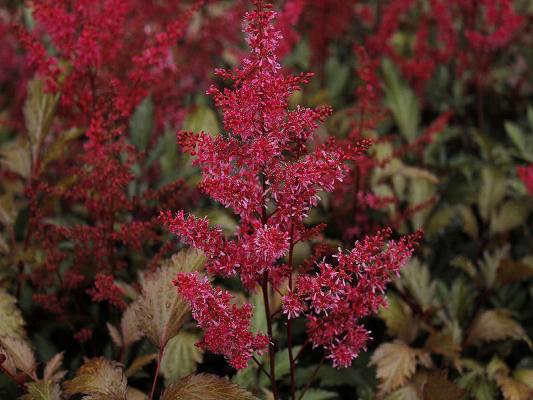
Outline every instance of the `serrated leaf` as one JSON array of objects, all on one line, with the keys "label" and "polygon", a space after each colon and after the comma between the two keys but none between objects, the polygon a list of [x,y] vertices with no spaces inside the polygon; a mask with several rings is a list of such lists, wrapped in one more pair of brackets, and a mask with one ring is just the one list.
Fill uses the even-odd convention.
[{"label": "serrated leaf", "polygon": [[13,365],[19,370],[22,371],[34,379],[36,379],[35,371],[36,367],[36,363],[34,354],[29,345],[25,340],[11,336],[0,336],[0,354],[5,354],[8,359],[12,361]]},{"label": "serrated leaf", "polygon": [[461,219],[463,230],[469,235],[473,238],[477,239],[479,235],[478,223],[474,214],[471,208],[465,205],[459,205],[455,207]]},{"label": "serrated leaf", "polygon": [[47,147],[45,155],[44,153],[42,164],[44,165],[56,160],[62,157],[66,150],[69,143],[75,140],[81,136],[84,132],[84,130],[76,127],[60,132],[52,143]]},{"label": "serrated leaf", "polygon": [[452,334],[445,332],[435,332],[430,335],[426,341],[424,347],[433,353],[442,355],[451,359],[456,359],[459,357],[461,349],[461,345],[454,340]]},{"label": "serrated leaf", "polygon": [[533,369],[515,369],[512,374],[515,379],[521,382],[529,387],[533,389]]},{"label": "serrated leaf", "polygon": [[508,311],[501,309],[494,309],[481,312],[475,318],[470,328],[466,343],[469,344],[479,344],[487,342],[498,341],[506,339],[522,339],[529,343],[529,340],[526,335],[524,330],[521,325],[512,319]]},{"label": "serrated leaf", "polygon": [[146,149],[149,143],[153,128],[154,103],[149,95],[136,108],[130,122],[131,139],[133,144],[141,151]]},{"label": "serrated leaf", "polygon": [[171,256],[169,259],[164,260],[161,264],[161,268],[169,268],[175,271],[175,273],[179,272],[188,273],[193,272],[202,271],[205,263],[206,262],[206,258],[202,251],[193,248],[189,248],[180,251]]},{"label": "serrated leaf", "polygon": [[136,305],[137,304],[133,303],[125,310],[121,319],[121,336],[124,346],[128,347],[142,338],[143,334],[139,328],[137,322],[137,317],[135,309]]},{"label": "serrated leaf", "polygon": [[41,80],[35,79],[28,83],[28,92],[26,101],[24,107],[24,112],[25,122],[32,149],[33,159],[36,160],[38,155],[37,152],[40,148],[41,144],[49,133],[54,116],[59,96],[45,93],[44,89],[44,85]]},{"label": "serrated leaf", "polygon": [[197,364],[201,362],[203,358],[203,351],[195,345],[200,339],[197,335],[185,332],[181,332],[169,341],[165,349],[160,369],[162,374],[165,378],[165,382],[168,384],[172,383],[190,374],[196,370]]},{"label": "serrated leaf", "polygon": [[25,335],[24,329],[25,323],[21,313],[17,306],[17,300],[3,289],[0,289],[0,336],[12,336],[18,338],[23,338]]},{"label": "serrated leaf", "polygon": [[459,380],[459,385],[463,388],[468,391],[472,398],[476,400],[494,400],[496,397],[496,389],[492,382],[488,381],[486,377],[478,372],[473,371],[466,374],[462,376]]},{"label": "serrated leaf", "polygon": [[122,337],[120,333],[116,327],[111,324],[107,322],[106,321],[106,326],[109,334],[113,342],[117,347],[121,347],[123,346],[123,342]]},{"label": "serrated leaf", "polygon": [[456,384],[448,379],[446,371],[440,370],[442,371],[432,371],[427,373],[423,390],[423,399],[440,400],[448,400],[450,399],[459,400],[463,399],[465,392]]},{"label": "serrated leaf", "polygon": [[388,295],[388,306],[380,308],[379,316],[384,320],[388,330],[389,335],[397,337],[409,343],[410,342],[415,339],[418,331],[418,327],[416,322],[413,318],[413,313],[409,306],[395,295]]},{"label": "serrated leaf", "polygon": [[138,357],[134,360],[126,371],[125,374],[128,378],[135,375],[138,372],[153,361],[157,359],[158,354],[156,353],[151,353],[149,354],[143,355]]},{"label": "serrated leaf", "polygon": [[505,129],[509,137],[517,148],[519,149],[521,153],[525,150],[526,146],[526,142],[524,133],[520,127],[515,123],[508,121],[507,120],[504,124]]},{"label": "serrated leaf", "polygon": [[520,227],[526,219],[530,211],[530,207],[527,202],[515,200],[511,200],[503,203],[498,209],[494,211],[490,221],[490,230],[492,234],[503,233]]},{"label": "serrated leaf", "polygon": [[417,360],[417,351],[400,341],[390,343],[382,343],[375,351],[371,358],[370,364],[376,366],[377,370],[377,376],[380,380],[379,391],[382,394],[386,394],[406,384],[408,380],[415,372]]},{"label": "serrated leaf", "polygon": [[533,277],[533,267],[525,263],[520,261],[508,260],[503,260],[500,264],[497,273],[497,279],[498,283],[502,285],[506,285],[511,283],[515,283],[523,281]]},{"label": "serrated leaf", "polygon": [[481,275],[483,279],[483,284],[488,288],[493,288],[496,282],[497,274],[499,268],[501,264],[502,260],[508,258],[510,253],[510,246],[506,244],[506,246],[498,248],[491,252],[487,251],[484,251],[482,259],[478,262]]},{"label": "serrated leaf", "polygon": [[160,400],[256,400],[256,398],[250,393],[228,380],[214,375],[204,374],[197,374],[184,378],[168,387],[162,395]]},{"label": "serrated leaf", "polygon": [[17,215],[17,211],[14,203],[13,194],[9,193],[0,196],[0,223],[6,226],[12,226],[14,223]]},{"label": "serrated leaf", "polygon": [[393,115],[402,135],[410,142],[414,141],[418,134],[418,128],[420,120],[420,107],[418,102],[418,98],[414,92],[405,82],[401,80],[400,75],[391,60],[385,59],[383,63],[383,71],[386,83],[385,88],[385,100],[387,105],[391,110]]},{"label": "serrated leaf", "polygon": [[419,260],[413,257],[408,264],[401,271],[401,277],[397,284],[407,289],[424,311],[425,310],[429,309],[432,305],[435,295],[435,282],[432,282],[430,276],[428,267],[424,264],[421,264]]},{"label": "serrated leaf", "polygon": [[385,400],[424,400],[421,393],[419,389],[413,385],[408,385],[396,390],[387,396],[386,395]]},{"label": "serrated leaf", "polygon": [[126,378],[119,365],[104,358],[100,357],[91,359],[85,362],[76,373],[76,376],[72,380],[64,382],[64,390],[68,395],[80,394],[84,395],[83,400],[126,400],[127,384]]},{"label": "serrated leaf", "polygon": [[496,376],[496,382],[501,391],[505,400],[529,400],[533,398],[533,390],[529,387],[521,382],[512,378],[508,376]]},{"label": "serrated leaf", "polygon": [[28,142],[21,139],[17,139],[7,144],[3,144],[0,150],[0,165],[3,165],[7,169],[19,175],[24,178],[28,178],[31,174],[31,152]]},{"label": "serrated leaf", "polygon": [[166,262],[156,271],[142,280],[142,294],[136,302],[135,310],[139,328],[153,344],[160,348],[164,348],[168,341],[176,335],[188,316],[189,308],[186,302],[178,294],[176,288],[171,284],[178,271],[189,271],[198,269],[203,263],[205,259],[201,253],[191,250],[187,250],[172,257],[171,262]]},{"label": "serrated leaf", "polygon": [[502,392],[503,396],[505,400],[529,400],[533,395],[533,390],[528,385],[513,377],[509,376],[509,368],[500,358],[494,357],[487,367],[488,374],[496,383]]},{"label": "serrated leaf", "polygon": [[484,167],[481,172],[481,186],[479,192],[477,203],[479,208],[480,214],[484,221],[488,221],[492,212],[500,203],[503,199],[506,191],[505,184],[505,177],[502,171],[493,167]]},{"label": "serrated leaf", "polygon": [[19,400],[61,400],[61,390],[59,384],[50,380],[41,381],[33,382],[26,384],[27,394],[23,395]]},{"label": "serrated leaf", "polygon": [[46,381],[58,382],[63,378],[67,371],[60,370],[61,366],[63,362],[64,354],[63,352],[55,354],[46,364],[43,374],[43,379]]}]

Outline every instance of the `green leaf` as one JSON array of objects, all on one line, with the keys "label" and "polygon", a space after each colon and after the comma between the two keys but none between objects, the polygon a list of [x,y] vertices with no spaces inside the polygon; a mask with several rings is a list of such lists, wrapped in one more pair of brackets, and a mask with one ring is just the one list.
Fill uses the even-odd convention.
[{"label": "green leaf", "polygon": [[371,359],[371,365],[375,365],[377,369],[377,376],[380,381],[379,388],[380,394],[386,394],[404,385],[415,372],[417,361],[417,351],[400,341],[381,344],[374,352]]},{"label": "green leaf", "polygon": [[44,85],[42,81],[38,79],[34,79],[28,83],[28,92],[26,101],[24,107],[24,112],[25,122],[32,151],[33,161],[37,159],[39,150],[45,138],[49,133],[55,113],[55,110],[59,99],[59,95],[52,95],[44,92]]},{"label": "green leaf", "polygon": [[252,326],[254,332],[265,332],[267,329],[266,313],[263,299],[262,292],[258,291],[256,293],[252,294],[251,299],[251,303],[253,306],[253,311]]},{"label": "green leaf", "polygon": [[408,385],[393,392],[384,398],[386,400],[424,400],[421,394],[419,389],[413,385]]},{"label": "green leaf", "polygon": [[156,271],[146,276],[141,282],[142,290],[142,295],[136,302],[135,310],[139,327],[149,340],[160,349],[164,348],[168,341],[176,335],[188,316],[189,308],[186,301],[179,296],[172,282],[178,272],[188,272],[197,270],[203,266],[205,259],[202,253],[194,250],[185,250],[174,255],[170,260],[163,262],[161,267]]},{"label": "green leaf", "polygon": [[501,309],[494,309],[480,312],[474,320],[470,328],[466,342],[468,346],[472,344],[477,345],[488,342],[499,341],[506,339],[520,339],[525,341],[529,344],[530,342],[522,326],[512,319],[509,311]]},{"label": "green leaf", "polygon": [[201,362],[203,358],[203,351],[195,345],[200,339],[197,335],[185,332],[181,332],[170,340],[165,348],[163,359],[161,365],[161,372],[165,379],[166,384],[172,383],[190,374],[196,370],[197,364]]},{"label": "green leaf", "polygon": [[26,385],[27,393],[20,398],[20,400],[61,400],[61,390],[59,384],[54,382],[50,380],[33,382]]},{"label": "green leaf", "polygon": [[412,311],[407,304],[395,295],[392,294],[388,296],[388,307],[382,307],[379,313],[380,317],[384,320],[387,326],[389,335],[397,337],[409,343],[416,338],[418,327],[416,322],[413,317]]},{"label": "green leaf", "polygon": [[481,186],[479,192],[477,203],[483,220],[488,221],[492,212],[500,203],[503,199],[506,191],[505,184],[505,177],[503,172],[493,167],[488,166],[482,169],[481,174]]},{"label": "green leaf", "polygon": [[0,289],[0,336],[10,336],[22,339],[25,335],[24,327],[25,323],[21,313],[17,306],[17,300],[3,289]]},{"label": "green leaf", "polygon": [[488,381],[486,377],[475,370],[464,375],[460,378],[458,382],[460,387],[468,391],[472,398],[476,400],[493,400],[498,397],[496,397],[496,387],[492,382]]},{"label": "green leaf", "polygon": [[418,102],[418,98],[415,93],[400,77],[399,73],[396,68],[390,60],[385,59],[383,63],[383,70],[385,81],[385,101],[387,105],[391,110],[402,135],[410,142],[414,141],[418,135],[418,130],[420,119],[420,106]]},{"label": "green leaf", "polygon": [[186,117],[184,122],[183,129],[184,130],[196,132],[204,132],[212,135],[216,135],[221,131],[220,126],[218,122],[217,115],[212,109],[206,106],[200,105],[194,108]]},{"label": "green leaf", "polygon": [[[277,378],[282,378],[290,373],[290,364],[288,352],[287,348],[281,349],[276,353],[275,358],[275,372]],[[293,346],[293,355],[298,354],[302,346]]]},{"label": "green leaf", "polygon": [[527,202],[516,200],[511,200],[503,203],[498,209],[493,212],[490,223],[490,230],[492,234],[503,233],[517,228],[523,225],[523,224],[530,212],[530,207]]},{"label": "green leaf", "polygon": [[331,57],[326,61],[325,69],[326,75],[326,82],[328,94],[328,98],[334,103],[335,103],[345,88],[347,83],[350,76],[350,67],[345,63],[341,63],[337,58]]},{"label": "green leaf", "polygon": [[435,282],[431,281],[428,267],[424,264],[421,264],[419,260],[415,258],[412,258],[407,266],[401,269],[401,277],[397,284],[400,287],[405,287],[411,294],[424,311],[428,309],[432,306],[435,296],[435,291],[436,287]]},{"label": "green leaf", "polygon": [[519,149],[521,153],[525,151],[526,145],[525,135],[521,128],[516,124],[512,122],[507,121],[504,125],[506,131],[509,137],[517,148]]},{"label": "green leaf", "polygon": [[153,129],[154,113],[154,104],[150,95],[148,96],[138,105],[130,121],[131,141],[139,150],[145,150],[148,146]]}]

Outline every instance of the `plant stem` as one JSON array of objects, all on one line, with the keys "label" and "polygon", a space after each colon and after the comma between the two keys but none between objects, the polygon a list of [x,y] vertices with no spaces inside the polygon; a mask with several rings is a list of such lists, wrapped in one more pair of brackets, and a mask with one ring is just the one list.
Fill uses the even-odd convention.
[{"label": "plant stem", "polygon": [[161,346],[159,350],[156,369],[153,381],[150,395],[149,400],[153,400],[154,395],[157,384],[157,381],[159,373],[161,363],[165,346]]},{"label": "plant stem", "polygon": [[318,373],[324,362],[325,358],[325,356],[324,356],[313,372],[305,387],[299,397],[298,400],[302,400],[306,392],[309,388],[315,379]]},{"label": "plant stem", "polygon": [[254,361],[260,370],[262,372],[270,379],[271,379],[271,375],[265,370],[263,363],[260,363],[255,356],[252,356],[253,361]]},{"label": "plant stem", "polygon": [[[295,400],[296,387],[295,372],[295,363],[293,355],[292,342],[292,322],[290,318],[288,318],[286,328],[287,326],[287,337],[288,351],[290,366],[291,393],[291,399]],[[292,273],[293,263],[294,241],[294,224],[292,222],[290,232],[289,257],[288,263],[290,271],[289,280],[289,288],[292,292]]]},{"label": "plant stem", "polygon": [[279,398],[276,381],[275,372],[275,351],[273,341],[273,337],[272,322],[269,302],[268,287],[268,272],[264,272],[263,281],[261,286],[262,290],[265,310],[267,322],[267,327],[268,335],[270,340],[269,345],[270,378],[274,400],[278,400]]}]

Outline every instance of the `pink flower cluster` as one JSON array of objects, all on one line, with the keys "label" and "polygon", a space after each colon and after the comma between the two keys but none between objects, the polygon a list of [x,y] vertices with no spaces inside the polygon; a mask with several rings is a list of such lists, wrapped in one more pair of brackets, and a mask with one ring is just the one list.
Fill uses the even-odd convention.
[{"label": "pink flower cluster", "polygon": [[329,260],[324,260],[317,265],[316,272],[298,276],[295,288],[283,297],[283,312],[291,319],[304,313],[308,321],[307,327],[309,337],[314,347],[321,346],[326,350],[335,367],[348,367],[369,339],[369,332],[360,325],[360,319],[377,312],[380,306],[386,305],[384,294],[387,285],[393,277],[399,274],[399,270],[411,255],[421,237],[419,232],[396,241],[388,239],[392,232],[388,228],[355,243],[354,249],[348,252],[340,251]]},{"label": "pink flower cluster", "polygon": [[231,365],[237,369],[245,368],[255,352],[261,352],[270,343],[267,336],[260,334],[255,335],[249,331],[248,327],[252,316],[252,306],[248,303],[239,308],[236,304],[231,304],[232,298],[230,293],[217,288],[213,288],[206,277],[200,277],[198,273],[185,274],[181,272],[173,282],[181,294],[191,305],[193,316],[204,331],[204,338],[198,345],[215,353],[222,354],[227,357]]}]

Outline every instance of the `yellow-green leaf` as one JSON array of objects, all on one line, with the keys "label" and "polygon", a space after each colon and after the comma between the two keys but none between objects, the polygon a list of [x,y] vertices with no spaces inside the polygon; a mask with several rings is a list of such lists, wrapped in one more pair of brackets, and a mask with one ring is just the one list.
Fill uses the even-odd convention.
[{"label": "yellow-green leaf", "polygon": [[126,400],[127,384],[126,378],[122,370],[119,365],[104,358],[100,357],[91,359],[85,362],[76,373],[74,379],[64,382],[64,388],[65,392],[70,395],[79,394],[84,394],[83,400]]},{"label": "yellow-green leaf", "polygon": [[435,297],[435,283],[431,280],[428,267],[424,264],[421,264],[419,260],[415,258],[412,258],[407,266],[401,269],[401,279],[396,282],[399,287],[405,287],[424,311],[431,307]]},{"label": "yellow-green leaf", "polygon": [[383,394],[389,393],[393,390],[405,385],[410,377],[414,374],[417,362],[417,351],[401,341],[397,341],[390,343],[383,343],[377,348],[371,358],[371,365],[375,365],[377,369],[377,376],[380,382],[379,387],[379,392]]},{"label": "yellow-green leaf", "polygon": [[21,338],[25,336],[24,327],[25,323],[20,311],[17,306],[17,300],[3,289],[0,289],[0,336],[12,336],[17,338]]},{"label": "yellow-green leaf", "polygon": [[426,348],[433,353],[442,355],[451,359],[456,359],[460,356],[461,346],[454,339],[453,335],[451,333],[443,332],[436,332],[429,336],[425,343],[425,348]]},{"label": "yellow-green leaf", "polygon": [[524,223],[530,211],[530,207],[527,201],[510,200],[505,202],[493,212],[490,222],[490,230],[492,234],[503,233],[519,227]]},{"label": "yellow-green leaf", "polygon": [[220,131],[220,127],[217,118],[216,114],[211,108],[204,106],[197,106],[194,110],[187,115],[184,122],[183,129],[188,131],[199,132],[203,131],[212,135],[217,135]]},{"label": "yellow-green leaf", "polygon": [[6,144],[3,144],[0,150],[0,165],[3,165],[7,169],[19,175],[24,178],[29,178],[31,171],[31,156],[29,144],[22,139],[18,139]]},{"label": "yellow-green leaf", "polygon": [[493,167],[484,167],[481,172],[481,188],[480,188],[477,202],[478,204],[479,210],[483,220],[488,221],[492,211],[498,206],[503,199],[506,191],[505,182],[505,177],[503,172]]},{"label": "yellow-green leaf", "polygon": [[397,337],[409,343],[410,342],[415,339],[418,331],[418,325],[413,316],[412,311],[407,304],[395,295],[388,295],[388,306],[380,309],[379,315],[384,320],[388,330],[389,335]]},{"label": "yellow-green leaf", "polygon": [[60,370],[61,364],[63,363],[63,359],[64,353],[62,352],[55,355],[47,362],[43,373],[43,377],[45,381],[59,382],[63,378],[66,373],[66,370]]},{"label": "yellow-green leaf", "polygon": [[43,82],[36,78],[28,83],[28,93],[24,108],[24,114],[26,126],[33,154],[33,159],[36,160],[37,152],[44,139],[50,130],[59,96],[45,93]]},{"label": "yellow-green leaf", "polygon": [[479,344],[487,342],[498,341],[506,339],[522,339],[529,343],[529,340],[524,330],[521,325],[512,319],[510,314],[507,310],[499,309],[494,309],[481,312],[477,315],[470,328],[466,343],[469,344]]},{"label": "yellow-green leaf", "polygon": [[32,382],[26,385],[27,393],[20,398],[20,400],[61,400],[61,390],[59,384],[50,380],[40,381]]},{"label": "yellow-green leaf", "polygon": [[6,193],[0,197],[0,223],[4,225],[9,226],[13,225],[15,221],[17,215],[17,211],[14,203],[13,194],[11,193]]},{"label": "yellow-green leaf", "polygon": [[185,332],[181,332],[170,340],[165,348],[163,359],[161,365],[161,372],[165,378],[167,384],[172,383],[190,374],[196,370],[196,365],[202,361],[203,357],[203,351],[194,344],[199,341],[199,337],[193,334]]},{"label": "yellow-green leaf", "polygon": [[533,389],[533,369],[517,369],[513,371],[513,377],[524,384]]},{"label": "yellow-green leaf", "polygon": [[153,344],[160,348],[164,348],[168,341],[177,334],[188,315],[189,308],[185,300],[178,295],[176,288],[172,285],[172,281],[178,272],[182,271],[186,272],[199,269],[203,265],[205,258],[201,253],[193,250],[187,250],[174,255],[170,262],[165,262],[159,269],[142,280],[142,294],[136,302],[135,310],[139,328]]},{"label": "yellow-green leaf", "polygon": [[204,374],[197,374],[184,378],[168,387],[161,396],[161,400],[256,400],[256,398],[250,393],[228,380],[214,375]]}]

